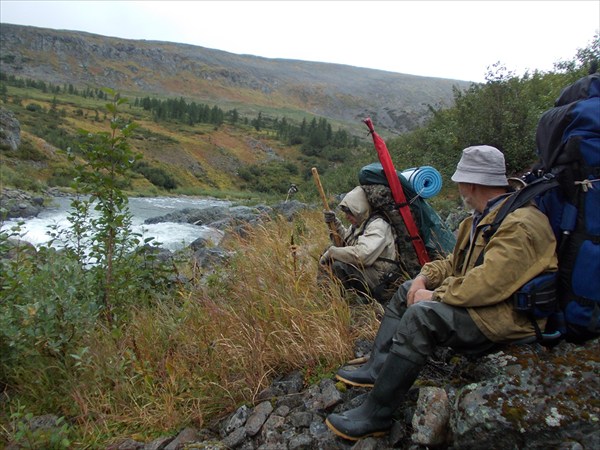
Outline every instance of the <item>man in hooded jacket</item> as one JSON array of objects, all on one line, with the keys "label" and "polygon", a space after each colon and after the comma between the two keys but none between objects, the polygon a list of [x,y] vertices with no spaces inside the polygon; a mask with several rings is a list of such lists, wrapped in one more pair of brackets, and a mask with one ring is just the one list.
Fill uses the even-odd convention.
[{"label": "man in hooded jacket", "polygon": [[[429,357],[438,346],[451,347],[460,351],[475,353],[488,351],[496,345],[535,336],[535,327],[528,316],[512,308],[512,296],[520,287],[538,275],[557,270],[556,241],[547,217],[532,204],[518,209],[507,215],[495,233],[488,240],[484,234],[509,194],[503,154],[493,146],[482,145],[465,148],[452,178],[466,206],[473,210],[473,214],[461,223],[453,253],[442,259],[426,263],[417,277],[403,284],[387,304],[368,362],[358,369],[342,368],[337,372],[337,378],[349,384],[373,387],[366,399],[359,407],[337,414],[330,414],[325,422],[335,434],[350,440],[384,433],[391,427],[393,415]],[[545,327],[545,318],[536,322],[540,330]]]},{"label": "man in hooded jacket", "polygon": [[[397,253],[394,236],[391,225],[380,216],[372,215],[371,207],[362,186],[358,186],[345,195],[339,206],[340,210],[344,212],[350,226],[345,227],[332,211],[324,211],[325,223],[334,223],[338,235],[342,238],[344,246],[330,246],[320,258],[322,268],[329,267],[333,275],[340,280],[345,288],[356,291],[359,295],[373,297],[382,302],[389,299],[383,292],[386,287],[387,276],[397,270]],[[333,232],[330,236],[333,242]]]}]

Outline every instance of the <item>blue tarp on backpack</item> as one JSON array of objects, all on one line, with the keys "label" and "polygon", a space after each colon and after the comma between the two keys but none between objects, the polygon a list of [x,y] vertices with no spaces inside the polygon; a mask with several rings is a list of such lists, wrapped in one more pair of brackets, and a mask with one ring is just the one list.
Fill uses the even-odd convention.
[{"label": "blue tarp on backpack", "polygon": [[581,341],[600,335],[600,74],[596,73],[581,79],[564,89],[553,108],[545,112],[540,119],[536,134],[537,151],[541,161],[541,173],[552,174],[559,185],[539,195],[536,200],[537,205],[548,217],[557,238],[557,249],[559,261],[559,280],[558,289],[561,309],[564,315],[564,324],[559,329],[568,340]]}]

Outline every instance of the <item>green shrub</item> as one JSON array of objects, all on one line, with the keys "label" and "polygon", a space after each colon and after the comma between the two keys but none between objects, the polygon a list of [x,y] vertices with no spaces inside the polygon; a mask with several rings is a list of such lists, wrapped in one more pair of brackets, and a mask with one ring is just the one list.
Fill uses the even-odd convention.
[{"label": "green shrub", "polygon": [[33,112],[38,112],[42,111],[42,107],[38,104],[34,103],[29,103],[26,107],[27,110]]},{"label": "green shrub", "polygon": [[22,160],[37,161],[44,161],[48,159],[46,154],[41,151],[37,148],[28,140],[22,140],[20,145],[16,152],[15,151],[13,155]]},{"label": "green shrub", "polygon": [[286,194],[291,183],[299,183],[297,167],[290,163],[275,161],[264,164],[259,164],[243,167],[239,169],[239,175],[245,183],[244,188],[257,192]]},{"label": "green shrub", "polygon": [[[0,277],[2,296],[0,304],[0,376],[0,382],[14,384],[17,377],[21,383],[26,373],[36,373],[53,359],[51,366],[64,368],[69,354],[75,351],[87,332],[94,326],[100,307],[97,287],[91,274],[67,252],[60,252],[48,246],[41,247],[38,251],[15,240],[20,238],[18,226],[10,231],[0,233]],[[38,382],[40,399],[44,398],[44,389],[52,389],[52,385],[44,386]]]},{"label": "green shrub", "polygon": [[10,428],[7,430],[12,442],[16,444],[22,449],[37,449],[58,450],[71,448],[72,443],[70,438],[71,430],[68,424],[63,417],[58,418],[45,426],[36,426],[34,423],[34,417],[33,413],[24,411],[24,407],[20,406],[17,411],[11,414],[10,419]]},{"label": "green shrub", "polygon": [[0,160],[0,179],[3,187],[4,186],[35,192],[41,192],[43,189],[43,184],[39,181],[32,177],[24,176],[25,171],[18,170],[22,167],[18,164],[15,166],[3,163],[5,162]]},{"label": "green shrub", "polygon": [[174,177],[169,174],[162,168],[152,166],[143,161],[139,161],[134,164],[133,169],[136,172],[141,174],[154,185],[164,189],[171,190],[178,187],[177,183]]}]

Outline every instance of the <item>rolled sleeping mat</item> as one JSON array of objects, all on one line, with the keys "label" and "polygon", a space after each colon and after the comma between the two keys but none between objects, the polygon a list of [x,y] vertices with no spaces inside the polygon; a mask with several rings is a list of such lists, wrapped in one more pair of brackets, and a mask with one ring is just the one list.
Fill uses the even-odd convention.
[{"label": "rolled sleeping mat", "polygon": [[401,173],[408,181],[418,195],[425,199],[435,196],[440,192],[442,185],[442,178],[440,173],[434,168],[430,166],[422,166],[403,170]]}]

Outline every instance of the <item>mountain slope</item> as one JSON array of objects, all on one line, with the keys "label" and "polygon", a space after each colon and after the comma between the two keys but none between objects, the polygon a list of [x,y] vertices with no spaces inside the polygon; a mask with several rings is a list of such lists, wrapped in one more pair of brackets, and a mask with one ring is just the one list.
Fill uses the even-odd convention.
[{"label": "mountain slope", "polygon": [[275,115],[292,110],[314,114],[347,124],[356,129],[364,117],[370,116],[382,132],[386,128],[391,133],[399,133],[415,128],[428,116],[428,105],[449,105],[452,100],[452,86],[467,87],[469,82],[416,76],[342,65],[239,55],[192,45],[153,41],[120,39],[81,32],[63,31],[8,24],[0,24],[0,70],[3,74],[38,80],[60,85],[72,84],[78,87],[110,87],[121,92],[185,98],[253,111],[265,108]]}]

